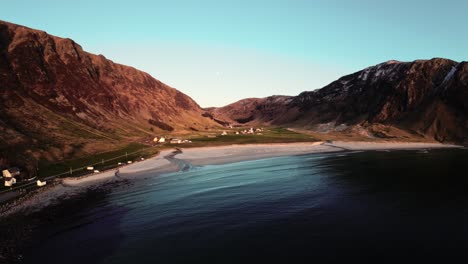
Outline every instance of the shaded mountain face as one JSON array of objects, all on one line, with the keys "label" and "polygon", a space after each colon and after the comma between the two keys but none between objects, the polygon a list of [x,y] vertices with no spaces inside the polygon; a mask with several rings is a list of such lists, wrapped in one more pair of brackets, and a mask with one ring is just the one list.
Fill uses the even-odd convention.
[{"label": "shaded mountain face", "polygon": [[202,116],[203,111],[196,102],[186,95],[168,86],[139,70],[112,62],[101,55],[94,55],[86,52],[72,40],[52,36],[44,32],[0,21],[0,143],[1,153],[30,153],[52,159],[58,159],[73,155],[75,151],[91,152],[104,150],[125,140],[129,141],[156,134],[167,133],[169,129],[176,133],[182,133],[190,127],[199,128],[216,125],[213,121]]},{"label": "shaded mountain face", "polygon": [[[269,122],[273,124],[304,128],[322,132],[335,131],[343,131],[358,126],[367,130],[370,136],[393,138],[392,131],[403,131],[407,134],[431,140],[450,142],[466,143],[468,135],[468,64],[464,62],[459,63],[444,59],[433,59],[410,62],[389,61],[343,77],[321,89],[309,92],[304,92],[279,106],[280,112]],[[229,113],[220,108],[223,113]]]},{"label": "shaded mountain face", "polygon": [[223,120],[229,123],[238,125],[247,124],[251,125],[260,124],[267,124],[277,119],[279,115],[285,114],[287,111],[287,105],[292,102],[293,97],[289,96],[271,96],[264,98],[252,98],[244,99],[220,108],[207,108],[206,110],[212,115],[219,120]]}]

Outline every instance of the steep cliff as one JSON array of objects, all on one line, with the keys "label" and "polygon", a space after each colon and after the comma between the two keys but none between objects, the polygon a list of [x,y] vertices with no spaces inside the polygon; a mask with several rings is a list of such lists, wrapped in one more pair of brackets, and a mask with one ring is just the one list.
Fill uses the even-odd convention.
[{"label": "steep cliff", "polygon": [[172,133],[182,133],[191,127],[200,129],[218,124],[202,116],[204,112],[194,100],[179,91],[170,87],[139,70],[112,62],[101,55],[94,55],[84,51],[81,46],[72,40],[49,35],[45,32],[5,22],[0,21],[0,153],[4,156],[15,155],[19,153],[44,157],[52,160],[75,156],[79,151],[83,154],[101,151],[120,144],[156,134],[168,133],[168,128],[172,128]]}]

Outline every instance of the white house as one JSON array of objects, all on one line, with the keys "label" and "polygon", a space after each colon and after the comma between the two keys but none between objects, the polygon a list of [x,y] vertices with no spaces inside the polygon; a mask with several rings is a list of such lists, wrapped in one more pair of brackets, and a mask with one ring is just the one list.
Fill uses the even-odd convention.
[{"label": "white house", "polygon": [[162,137],[156,136],[155,138],[154,136],[153,142],[156,143],[164,143],[166,141],[164,137]]},{"label": "white house", "polygon": [[13,185],[12,180],[5,180],[4,185],[6,187],[11,187]]},{"label": "white house", "polygon": [[224,135],[222,136],[227,135],[227,132],[225,131],[223,131],[221,135]]},{"label": "white house", "polygon": [[36,184],[37,182],[37,186],[41,187],[46,185],[46,181],[43,181],[37,180]]},{"label": "white house", "polygon": [[174,138],[170,140],[170,143],[173,144],[181,144],[182,142],[182,140],[180,139]]},{"label": "white house", "polygon": [[12,177],[9,171],[7,170],[3,170],[2,173],[3,177],[8,178],[6,177],[11,178]]},{"label": "white house", "polygon": [[15,167],[13,167],[2,171],[2,173],[3,177],[8,178],[14,177],[15,176],[20,175],[20,171],[19,168]]},{"label": "white house", "polygon": [[14,178],[10,178],[10,180],[5,180],[5,185],[6,187],[10,187],[16,183],[16,179]]}]

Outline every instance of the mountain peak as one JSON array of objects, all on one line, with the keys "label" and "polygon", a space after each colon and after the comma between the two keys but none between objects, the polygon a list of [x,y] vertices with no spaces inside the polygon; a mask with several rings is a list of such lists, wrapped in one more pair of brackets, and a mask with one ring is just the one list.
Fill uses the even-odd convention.
[{"label": "mountain peak", "polygon": [[385,64],[393,64],[402,63],[400,61],[394,60],[388,60],[390,61],[386,61]]}]

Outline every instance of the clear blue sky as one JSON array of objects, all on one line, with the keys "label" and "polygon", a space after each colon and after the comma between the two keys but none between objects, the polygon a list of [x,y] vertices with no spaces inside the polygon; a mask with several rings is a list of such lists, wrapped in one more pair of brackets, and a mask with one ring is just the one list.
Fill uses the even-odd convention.
[{"label": "clear blue sky", "polygon": [[1,4],[0,19],[47,31],[51,34],[74,39],[87,51],[104,55],[117,62],[133,66],[149,73],[158,79],[188,94],[203,106],[219,106],[247,97],[262,97],[275,94],[295,95],[303,91],[319,88],[346,74],[392,59],[404,61],[442,57],[459,61],[468,59],[468,36],[466,32],[466,19],[467,1],[394,0],[390,1],[362,0],[349,1],[325,0],[257,0],[216,1],[206,0],[163,0],[104,1],[92,0],[71,1],[61,0],[16,0]]}]

